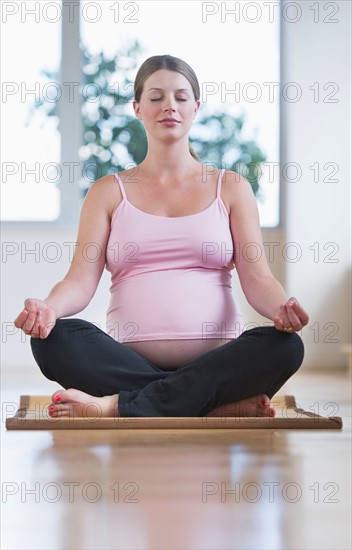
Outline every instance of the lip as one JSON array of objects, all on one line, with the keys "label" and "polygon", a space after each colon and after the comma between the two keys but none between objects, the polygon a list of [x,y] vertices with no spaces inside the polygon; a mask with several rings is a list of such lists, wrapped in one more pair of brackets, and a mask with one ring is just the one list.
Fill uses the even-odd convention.
[{"label": "lip", "polygon": [[175,119],[171,118],[164,118],[166,119],[162,119],[162,120],[158,122],[162,123],[166,122],[171,123],[171,122],[176,123],[180,122],[179,121]]}]

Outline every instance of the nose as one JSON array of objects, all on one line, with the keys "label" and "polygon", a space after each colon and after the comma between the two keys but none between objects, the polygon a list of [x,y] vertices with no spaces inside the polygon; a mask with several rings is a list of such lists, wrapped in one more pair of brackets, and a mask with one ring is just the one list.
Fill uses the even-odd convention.
[{"label": "nose", "polygon": [[168,110],[175,111],[175,100],[172,96],[170,97],[166,97],[163,107],[164,111],[170,111]]}]

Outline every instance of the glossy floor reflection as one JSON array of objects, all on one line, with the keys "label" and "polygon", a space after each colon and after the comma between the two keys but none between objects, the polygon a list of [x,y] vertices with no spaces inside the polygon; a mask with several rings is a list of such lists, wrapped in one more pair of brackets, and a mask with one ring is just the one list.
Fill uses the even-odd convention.
[{"label": "glossy floor reflection", "polygon": [[174,549],[267,549],[350,549],[350,455],[351,445],[350,400],[350,382],[345,372],[334,374],[301,372],[289,381],[280,393],[294,393],[298,405],[325,415],[340,415],[344,421],[344,430],[161,430],[23,431],[6,432],[4,425],[5,416],[23,393],[41,394],[50,393],[59,387],[36,374],[3,376],[2,473],[2,547],[8,549],[106,549],[161,550]]}]

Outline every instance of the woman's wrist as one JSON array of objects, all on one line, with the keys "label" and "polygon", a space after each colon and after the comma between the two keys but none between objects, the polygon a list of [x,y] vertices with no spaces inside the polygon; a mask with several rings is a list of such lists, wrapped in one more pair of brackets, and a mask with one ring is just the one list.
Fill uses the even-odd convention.
[{"label": "woman's wrist", "polygon": [[58,319],[59,317],[58,307],[55,303],[55,302],[50,300],[50,298],[47,298],[42,301],[51,309],[52,309],[55,315],[55,319]]}]

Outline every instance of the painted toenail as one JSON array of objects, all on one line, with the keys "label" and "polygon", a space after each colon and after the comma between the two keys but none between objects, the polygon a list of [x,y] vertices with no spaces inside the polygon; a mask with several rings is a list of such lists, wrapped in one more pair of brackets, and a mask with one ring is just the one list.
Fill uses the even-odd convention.
[{"label": "painted toenail", "polygon": [[267,402],[268,401],[262,400],[262,406],[266,406]]},{"label": "painted toenail", "polygon": [[270,411],[270,416],[273,416],[271,417],[275,416],[275,411],[273,410]]},{"label": "painted toenail", "polygon": [[55,398],[56,403],[57,402],[61,400],[61,398],[58,394]]},{"label": "painted toenail", "polygon": [[53,411],[54,410],[54,406],[53,405],[49,407],[49,411]]}]

